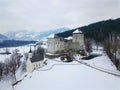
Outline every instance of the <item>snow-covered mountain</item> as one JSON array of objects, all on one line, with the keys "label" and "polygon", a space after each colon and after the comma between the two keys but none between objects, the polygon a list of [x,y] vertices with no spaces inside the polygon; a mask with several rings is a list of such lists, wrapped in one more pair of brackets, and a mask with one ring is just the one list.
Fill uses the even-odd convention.
[{"label": "snow-covered mountain", "polygon": [[50,30],[39,32],[32,31],[24,30],[14,31],[8,32],[3,35],[7,36],[9,39],[22,40],[39,40],[45,38],[50,35],[50,34],[63,32],[69,30],[69,28],[58,28],[60,29]]},{"label": "snow-covered mountain", "polygon": [[34,34],[35,36],[35,33],[31,31],[25,30],[21,30],[17,31],[10,31],[4,34],[6,36],[10,39],[21,40],[33,40],[34,35],[33,37]]},{"label": "snow-covered mountain", "polygon": [[60,29],[51,30],[40,32],[38,36],[36,36],[40,39],[42,39],[48,37],[49,35],[58,33],[70,30],[69,28],[58,28]]},{"label": "snow-covered mountain", "polygon": [[5,40],[9,38],[1,34],[0,35],[0,40]]}]

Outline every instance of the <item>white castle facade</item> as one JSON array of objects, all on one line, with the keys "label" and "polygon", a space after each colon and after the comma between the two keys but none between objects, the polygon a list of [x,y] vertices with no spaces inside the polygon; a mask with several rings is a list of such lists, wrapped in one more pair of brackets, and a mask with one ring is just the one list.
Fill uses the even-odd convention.
[{"label": "white castle facade", "polygon": [[76,51],[79,50],[83,50],[84,44],[84,33],[83,35],[82,31],[79,31],[78,29],[74,31],[71,39],[62,38],[55,35],[53,35],[49,37],[48,38],[48,42],[47,40],[48,46],[47,44],[48,49],[48,53],[52,53],[53,54],[61,52],[66,52],[70,50]]}]

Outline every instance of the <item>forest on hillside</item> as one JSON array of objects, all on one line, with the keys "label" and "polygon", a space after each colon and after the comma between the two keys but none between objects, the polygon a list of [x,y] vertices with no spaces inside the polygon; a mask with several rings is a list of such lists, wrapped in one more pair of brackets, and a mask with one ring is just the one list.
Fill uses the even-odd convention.
[{"label": "forest on hillside", "polygon": [[104,49],[104,50],[110,59],[114,64],[119,71],[120,69],[120,18],[116,19],[113,20],[111,18],[110,20],[102,21],[91,24],[87,26],[80,27],[75,29],[60,33],[56,34],[60,37],[65,37],[72,36],[72,32],[77,29],[82,31],[84,33],[85,39],[85,48],[87,45],[87,47],[86,51],[89,52],[91,52],[92,51],[90,47],[91,47],[92,41],[94,41],[94,42],[98,47],[98,45],[102,45]]},{"label": "forest on hillside", "polygon": [[13,47],[25,45],[35,43],[37,41],[26,41],[14,40],[2,40],[4,41],[0,42],[0,48],[9,47]]},{"label": "forest on hillside", "polygon": [[65,37],[72,36],[72,32],[76,29],[78,29],[82,31],[84,33],[85,37],[85,38],[89,38],[93,39],[97,42],[102,42],[106,39],[108,39],[109,35],[113,33],[120,33],[120,18],[116,19],[112,20],[113,19],[98,22],[91,24],[90,25],[77,28],[67,31],[60,33],[56,34],[61,37]]}]

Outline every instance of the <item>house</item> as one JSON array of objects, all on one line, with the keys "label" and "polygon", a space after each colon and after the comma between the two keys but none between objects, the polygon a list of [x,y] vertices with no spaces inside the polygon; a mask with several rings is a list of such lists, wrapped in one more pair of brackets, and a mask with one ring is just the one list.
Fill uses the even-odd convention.
[{"label": "house", "polygon": [[28,58],[26,62],[26,68],[27,72],[31,72],[36,69],[40,68],[44,66],[44,61],[45,63],[44,59],[44,55],[42,54],[33,55],[33,53],[31,49],[30,50],[28,56]]},{"label": "house", "polygon": [[84,49],[84,36],[83,32],[77,29],[77,30],[74,31],[72,37],[73,38],[66,38],[58,37],[58,36],[54,34],[49,36],[47,40],[48,53],[52,53],[53,54],[61,52],[67,52],[69,50],[75,50],[73,51],[82,50]]}]

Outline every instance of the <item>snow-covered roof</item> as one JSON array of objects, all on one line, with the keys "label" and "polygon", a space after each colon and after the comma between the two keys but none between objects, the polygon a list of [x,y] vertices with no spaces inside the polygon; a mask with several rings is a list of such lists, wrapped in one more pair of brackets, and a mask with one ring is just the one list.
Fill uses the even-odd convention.
[{"label": "snow-covered roof", "polygon": [[60,38],[55,34],[50,34],[52,35],[48,36],[48,38]]},{"label": "snow-covered roof", "polygon": [[49,38],[55,38],[55,34],[52,34],[47,37]]},{"label": "snow-covered roof", "polygon": [[70,40],[73,38],[70,36],[64,39]]},{"label": "snow-covered roof", "polygon": [[78,30],[76,30],[72,33],[83,33],[83,32],[77,29]]},{"label": "snow-covered roof", "polygon": [[44,55],[40,54],[38,55],[32,56],[32,58],[30,58],[31,62],[34,63],[34,62],[43,61],[44,59]]}]

